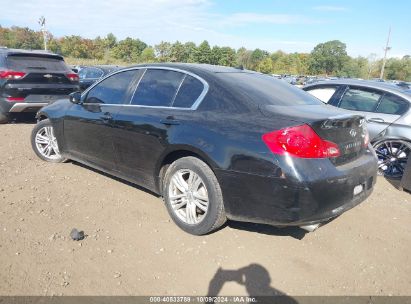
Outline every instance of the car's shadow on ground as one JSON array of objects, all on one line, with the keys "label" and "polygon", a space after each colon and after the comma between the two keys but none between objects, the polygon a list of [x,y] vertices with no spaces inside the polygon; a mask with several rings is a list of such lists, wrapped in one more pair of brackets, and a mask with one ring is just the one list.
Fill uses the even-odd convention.
[{"label": "car's shadow on ground", "polygon": [[299,240],[303,239],[308,232],[298,227],[277,227],[269,225],[263,224],[258,224],[245,222],[229,221],[224,225],[233,229],[240,230],[262,234],[274,236],[288,236]]},{"label": "car's shadow on ground", "polygon": [[36,124],[37,121],[35,117],[35,114],[31,113],[18,113],[20,114],[16,114],[11,117],[10,118],[9,124]]}]

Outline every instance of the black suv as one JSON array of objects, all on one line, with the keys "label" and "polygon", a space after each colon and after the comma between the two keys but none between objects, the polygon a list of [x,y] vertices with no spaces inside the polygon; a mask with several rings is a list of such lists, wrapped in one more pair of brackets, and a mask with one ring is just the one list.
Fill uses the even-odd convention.
[{"label": "black suv", "polygon": [[8,122],[13,113],[32,112],[36,112],[44,106],[58,99],[66,97],[73,92],[79,90],[79,78],[66,64],[62,56],[42,51],[31,51],[15,49],[0,48],[0,123],[4,123]]}]

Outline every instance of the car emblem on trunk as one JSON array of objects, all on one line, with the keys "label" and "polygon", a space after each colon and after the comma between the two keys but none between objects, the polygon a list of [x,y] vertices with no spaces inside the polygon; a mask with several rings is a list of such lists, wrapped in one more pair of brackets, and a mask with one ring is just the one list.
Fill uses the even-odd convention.
[{"label": "car emblem on trunk", "polygon": [[46,74],[44,75],[43,76],[43,77],[47,78],[51,78],[54,76],[50,74]]},{"label": "car emblem on trunk", "polygon": [[358,132],[354,129],[351,129],[349,132],[349,134],[353,137],[355,137],[357,133]]}]

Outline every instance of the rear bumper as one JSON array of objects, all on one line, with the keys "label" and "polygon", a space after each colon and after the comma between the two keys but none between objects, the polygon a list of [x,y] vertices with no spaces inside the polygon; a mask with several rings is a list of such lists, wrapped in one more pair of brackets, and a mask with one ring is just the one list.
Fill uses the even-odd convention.
[{"label": "rear bumper", "polygon": [[60,99],[64,99],[70,97],[67,95],[30,95],[25,98],[24,102],[12,102],[8,101],[4,98],[0,98],[0,111],[6,115],[9,113],[23,113],[21,112],[35,113],[43,107],[55,102]]},{"label": "rear bumper", "polygon": [[[284,173],[283,177],[272,177],[221,170],[217,170],[216,173],[222,188],[226,212],[229,218],[234,220],[268,224],[278,226],[300,226],[324,222],[341,214],[362,202],[371,194],[376,180],[377,165],[374,152],[370,151],[358,159],[342,166],[336,167],[327,159],[313,161],[309,160],[298,159],[292,168],[286,168],[284,164],[281,167]],[[361,185],[362,189],[361,193],[354,195],[354,188]]]},{"label": "rear bumper", "polygon": [[29,112],[36,112],[43,107],[49,104],[47,103],[14,103],[12,107],[11,107],[9,111],[10,113]]}]

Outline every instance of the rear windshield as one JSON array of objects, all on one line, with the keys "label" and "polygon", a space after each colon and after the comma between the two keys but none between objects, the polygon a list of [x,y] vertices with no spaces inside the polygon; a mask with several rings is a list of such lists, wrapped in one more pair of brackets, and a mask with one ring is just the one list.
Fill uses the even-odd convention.
[{"label": "rear windshield", "polygon": [[24,56],[20,55],[16,56],[10,55],[7,58],[7,68],[14,70],[37,70],[60,71],[67,71],[67,67],[65,63],[62,59],[48,57],[34,56]]},{"label": "rear windshield", "polygon": [[265,105],[279,105],[283,106],[308,105],[319,105],[323,104],[321,101],[299,88],[289,84],[284,81],[276,79],[271,76],[249,72],[239,72],[235,73],[219,73],[226,81],[230,82],[230,85],[247,98],[258,104]]}]

